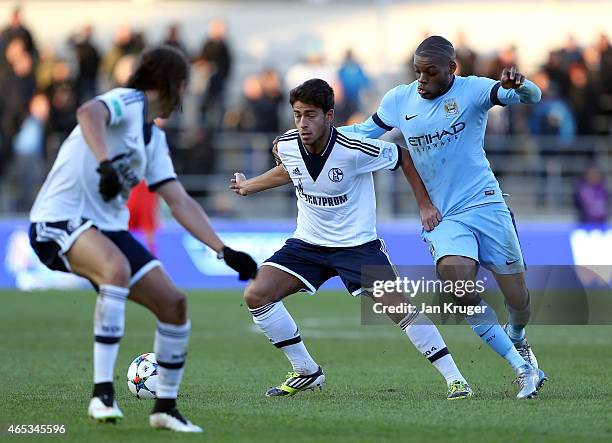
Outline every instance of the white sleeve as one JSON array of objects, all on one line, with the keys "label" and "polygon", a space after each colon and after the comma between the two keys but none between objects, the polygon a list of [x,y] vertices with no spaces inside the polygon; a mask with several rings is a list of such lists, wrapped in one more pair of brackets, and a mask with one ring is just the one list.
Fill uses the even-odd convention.
[{"label": "white sleeve", "polygon": [[127,121],[131,121],[135,119],[141,119],[144,117],[145,97],[143,92],[134,89],[116,88],[94,98],[104,104],[108,110],[110,116],[109,121],[109,126],[117,125]]},{"label": "white sleeve", "polygon": [[401,163],[402,149],[399,145],[381,140],[375,139],[362,138],[359,140],[353,140],[352,146],[356,153],[356,164],[357,174],[373,172],[384,169],[393,170],[397,169]]},{"label": "white sleeve", "polygon": [[176,179],[176,175],[170,155],[169,149],[164,131],[157,126],[153,126],[153,131],[150,143],[146,148],[147,152],[147,164],[144,179],[147,185],[151,191],[155,191],[158,187],[167,182]]}]

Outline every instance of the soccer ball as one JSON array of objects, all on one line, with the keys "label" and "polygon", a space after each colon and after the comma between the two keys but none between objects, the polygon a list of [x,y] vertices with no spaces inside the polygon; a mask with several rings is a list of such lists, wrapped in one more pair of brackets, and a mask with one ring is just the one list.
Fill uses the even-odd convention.
[{"label": "soccer ball", "polygon": [[127,382],[129,390],[133,395],[140,399],[155,399],[157,386],[158,365],[156,361],[156,357],[154,353],[146,353],[135,358],[128,368],[127,377]]}]

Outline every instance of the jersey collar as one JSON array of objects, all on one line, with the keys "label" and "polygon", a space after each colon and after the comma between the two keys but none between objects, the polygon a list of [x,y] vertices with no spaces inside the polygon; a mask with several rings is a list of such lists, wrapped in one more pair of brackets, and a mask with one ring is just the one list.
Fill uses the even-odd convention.
[{"label": "jersey collar", "polygon": [[336,127],[331,126],[328,140],[323,151],[319,154],[314,154],[308,153],[303,144],[300,137],[297,138],[298,144],[302,158],[314,183],[320,174],[332,150],[336,140]]}]

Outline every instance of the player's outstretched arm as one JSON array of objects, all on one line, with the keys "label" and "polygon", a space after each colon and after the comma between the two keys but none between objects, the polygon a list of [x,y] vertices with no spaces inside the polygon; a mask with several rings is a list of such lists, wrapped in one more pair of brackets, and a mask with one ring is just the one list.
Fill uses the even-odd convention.
[{"label": "player's outstretched arm", "polygon": [[279,165],[262,174],[247,180],[243,173],[235,173],[233,178],[231,180],[230,189],[234,191],[236,194],[244,196],[259,192],[287,184],[291,182],[291,179],[284,166]]},{"label": "player's outstretched arm", "polygon": [[505,91],[498,92],[498,97],[502,103],[507,104],[519,102],[526,104],[531,104],[538,103],[541,98],[541,91],[537,85],[526,79],[524,75],[517,71],[513,65],[510,69],[506,68],[503,69],[500,81],[502,87]]},{"label": "player's outstretched arm", "polygon": [[362,135],[369,138],[377,138],[381,136],[388,131],[392,129],[391,127],[384,128],[379,125],[383,123],[381,123],[379,118],[379,123],[377,124],[372,116],[367,119],[361,123],[354,124],[342,126],[337,128],[340,132],[346,133],[350,133]]},{"label": "player's outstretched arm", "polygon": [[427,231],[431,231],[438,225],[442,218],[438,209],[434,206],[426,189],[414,165],[408,150],[405,150],[402,156],[402,160],[401,167],[412,189],[419,207],[422,226]]},{"label": "player's outstretched arm", "polygon": [[220,259],[224,259],[228,265],[239,273],[240,280],[247,280],[250,278],[254,278],[257,272],[257,264],[249,255],[243,252],[237,251],[225,246],[212,227],[208,217],[200,205],[192,198],[187,193],[181,183],[176,180],[173,180],[159,187],[156,192],[161,196],[168,205],[174,218],[190,233],[196,238],[215,251]]}]

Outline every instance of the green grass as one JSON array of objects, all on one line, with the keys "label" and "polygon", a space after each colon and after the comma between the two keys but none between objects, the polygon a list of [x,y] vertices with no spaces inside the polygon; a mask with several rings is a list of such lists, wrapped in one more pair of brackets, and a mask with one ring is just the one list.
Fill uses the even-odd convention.
[{"label": "green grass", "polygon": [[[116,388],[125,419],[117,425],[98,424],[85,417],[91,388],[93,292],[32,293],[0,292],[0,424],[54,423],[67,425],[67,437],[33,437],[31,441],[66,440],[90,443],[116,441],[170,441],[264,442],[469,441],[556,441],[612,441],[612,326],[532,326],[528,336],[550,380],[536,401],[517,401],[512,370],[478,340],[467,326],[448,326],[440,328],[461,369],[479,393],[476,399],[456,402],[445,401],[445,382],[399,330],[389,326],[359,326],[359,302],[341,293],[322,293],[314,297],[295,295],[285,302],[295,318],[311,353],[327,372],[326,390],[302,393],[292,398],[268,399],[263,396],[266,388],[279,383],[289,368],[283,354],[253,330],[251,319],[237,292],[195,292],[188,295],[193,334],[179,405],[186,416],[206,429],[204,435],[173,435],[148,428],[147,416],[152,402],[134,399],[128,392],[124,379],[129,363],[136,355],[153,350],[154,317],[142,308],[129,303],[127,313],[127,329],[117,363]],[[27,441],[24,437],[7,436],[2,430],[0,441]]]}]

